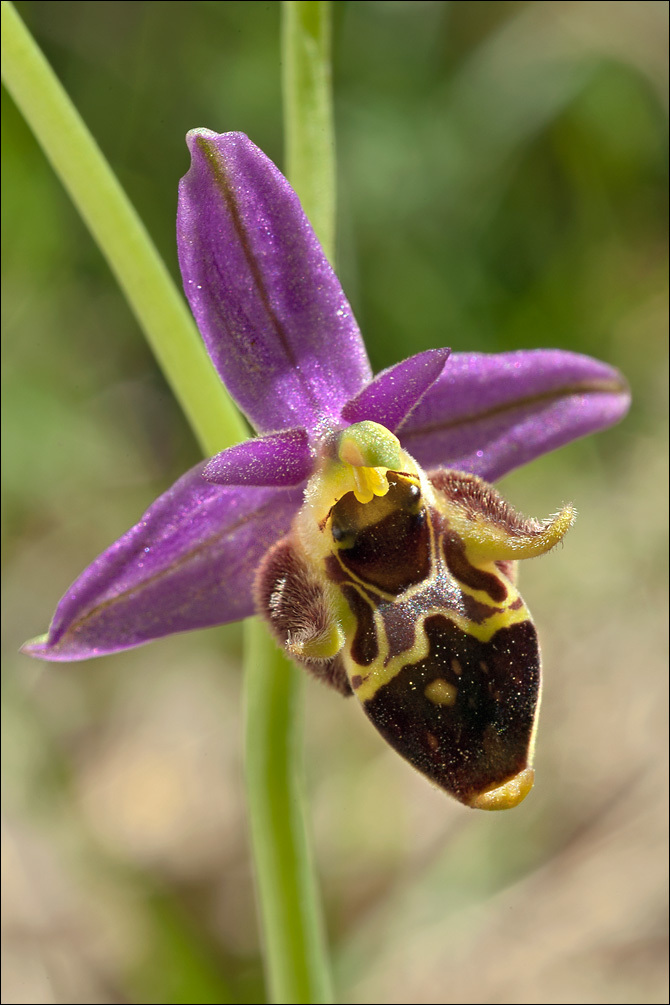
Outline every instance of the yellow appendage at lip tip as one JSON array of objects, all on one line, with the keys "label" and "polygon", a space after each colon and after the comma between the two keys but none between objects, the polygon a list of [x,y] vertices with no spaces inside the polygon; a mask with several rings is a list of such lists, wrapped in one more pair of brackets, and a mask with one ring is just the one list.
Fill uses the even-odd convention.
[{"label": "yellow appendage at lip tip", "polygon": [[502,810],[514,808],[521,803],[532,789],[534,781],[534,768],[528,767],[500,786],[481,793],[468,804],[473,808],[485,810]]}]

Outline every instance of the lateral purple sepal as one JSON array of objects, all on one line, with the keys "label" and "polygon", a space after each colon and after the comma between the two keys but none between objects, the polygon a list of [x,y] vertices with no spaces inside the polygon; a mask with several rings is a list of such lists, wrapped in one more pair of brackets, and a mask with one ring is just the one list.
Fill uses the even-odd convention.
[{"label": "lateral purple sepal", "polygon": [[231,394],[258,431],[267,432],[301,426],[312,432],[329,420],[338,420],[342,406],[372,377],[367,356],[353,313],[291,186],[265,154],[241,133],[218,134],[199,128],[186,136],[192,157],[191,168],[180,183],[177,229],[179,258],[186,295],[212,360]]},{"label": "lateral purple sepal", "polygon": [[629,409],[630,395],[626,382],[617,370],[589,357],[559,350],[534,350],[499,354],[453,353],[444,371],[403,425],[400,436],[403,445],[424,468],[449,467],[473,472],[492,482],[530,460],[586,434],[604,429],[620,420]]},{"label": "lateral purple sepal", "polygon": [[313,462],[307,434],[303,429],[297,429],[249,440],[232,447],[216,455],[206,463],[202,476],[209,482],[221,485],[279,486],[299,486],[312,474]]},{"label": "lateral purple sepal", "polygon": [[366,420],[376,421],[395,433],[439,377],[450,354],[450,349],[430,349],[411,357],[381,372],[349,402],[343,407],[342,416],[348,424]]},{"label": "lateral purple sepal", "polygon": [[216,486],[203,480],[203,463],[189,471],[150,507],[138,523],[92,563],[67,591],[56,611],[46,640],[39,639],[23,647],[26,653],[43,659],[60,661],[85,659],[126,649],[175,632],[218,625],[243,618],[253,613],[252,586],[254,573],[264,554],[288,529],[303,496],[300,489]]}]

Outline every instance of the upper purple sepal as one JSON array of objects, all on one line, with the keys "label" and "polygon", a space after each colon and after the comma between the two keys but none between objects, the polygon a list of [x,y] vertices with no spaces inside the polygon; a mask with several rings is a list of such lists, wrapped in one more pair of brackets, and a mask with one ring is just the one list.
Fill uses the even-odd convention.
[{"label": "upper purple sepal", "polygon": [[407,419],[399,435],[404,448],[425,468],[448,467],[471,472],[493,481],[539,456],[584,435],[607,428],[625,416],[630,404],[630,391],[619,371],[590,357],[559,350],[529,350],[501,354],[453,353],[443,372]]},{"label": "upper purple sepal", "polygon": [[231,394],[259,433],[297,427],[316,430],[324,420],[339,418],[340,409],[371,377],[367,356],[353,313],[292,188],[268,157],[242,133],[217,134],[207,129],[197,129],[186,136],[193,162],[180,185],[177,229],[179,257],[185,292],[212,360]]}]

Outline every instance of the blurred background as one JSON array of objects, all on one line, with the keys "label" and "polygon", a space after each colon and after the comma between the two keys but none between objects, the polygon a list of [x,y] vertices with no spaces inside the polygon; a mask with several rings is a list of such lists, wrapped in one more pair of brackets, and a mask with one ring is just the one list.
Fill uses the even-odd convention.
[{"label": "blurred background", "polygon": [[[620,427],[564,449],[505,479],[503,491],[519,509],[540,518],[572,499],[581,514],[563,549],[523,567],[523,589],[544,642],[545,688],[533,795],[513,814],[474,814],[436,792],[383,744],[355,706],[309,681],[305,717],[310,810],[341,1002],[653,1003],[667,1000],[665,969],[666,809],[666,276],[667,4],[655,2],[412,2],[334,3],[334,65],[339,181],[339,271],[377,369],[431,346],[490,351],[551,346],[591,353],[620,367],[633,385],[633,411]],[[262,978],[241,779],[239,626],[176,637],[116,657],[67,666],[36,663],[16,653],[23,640],[45,631],[56,603],[73,578],[197,458],[197,448],[105,264],[13,104],[3,92],[4,420],[4,1003],[262,1002]],[[110,161],[176,277],[174,225],[177,181],[189,166],[183,136],[191,126],[244,131],[282,166],[278,3],[47,2],[16,4]]]}]

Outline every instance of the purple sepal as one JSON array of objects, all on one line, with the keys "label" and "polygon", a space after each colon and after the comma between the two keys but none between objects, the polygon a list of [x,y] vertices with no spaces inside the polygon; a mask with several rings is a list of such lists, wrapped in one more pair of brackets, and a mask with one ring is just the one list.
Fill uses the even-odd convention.
[{"label": "purple sepal", "polygon": [[202,476],[208,481],[219,485],[292,486],[301,485],[312,473],[313,461],[306,432],[300,428],[249,440],[232,447],[216,455],[206,463]]},{"label": "purple sepal", "polygon": [[445,348],[429,350],[411,357],[381,372],[346,405],[341,414],[348,424],[368,420],[375,421],[395,432],[439,377],[451,351]]},{"label": "purple sepal", "polygon": [[490,481],[494,481],[524,463],[582,436],[605,428],[620,420],[629,408],[630,396],[626,382],[617,370],[589,357],[559,350],[534,350],[499,354],[453,353],[442,374],[409,417],[399,434],[403,446],[424,468],[447,467],[473,472]]},{"label": "purple sepal", "polygon": [[318,430],[324,420],[337,420],[343,405],[372,377],[367,356],[353,313],[291,186],[265,154],[241,133],[218,134],[199,128],[186,136],[192,157],[191,168],[180,184],[177,228],[179,257],[186,295],[212,360],[231,394],[260,433],[297,427]]},{"label": "purple sepal", "polygon": [[27,644],[23,651],[40,658],[58,661],[85,659],[126,649],[175,632],[218,625],[253,614],[252,584],[255,571],[264,554],[288,529],[303,497],[300,489],[215,486],[202,479],[202,463],[187,473],[149,508],[137,524],[91,564],[66,593],[56,611],[47,637]]}]

